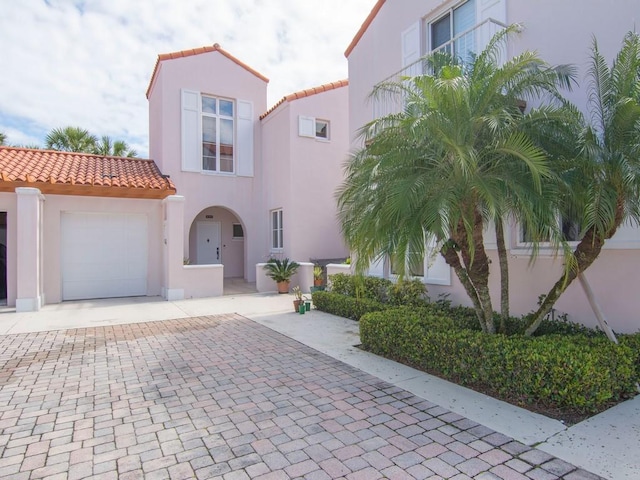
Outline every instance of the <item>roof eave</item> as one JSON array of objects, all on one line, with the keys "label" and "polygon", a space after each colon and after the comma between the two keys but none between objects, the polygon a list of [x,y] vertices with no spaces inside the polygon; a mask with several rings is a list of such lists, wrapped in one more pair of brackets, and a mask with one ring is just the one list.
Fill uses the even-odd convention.
[{"label": "roof eave", "polygon": [[349,58],[349,56],[373,21],[382,7],[386,0],[378,0],[356,34],[347,48],[344,53],[345,57]]}]

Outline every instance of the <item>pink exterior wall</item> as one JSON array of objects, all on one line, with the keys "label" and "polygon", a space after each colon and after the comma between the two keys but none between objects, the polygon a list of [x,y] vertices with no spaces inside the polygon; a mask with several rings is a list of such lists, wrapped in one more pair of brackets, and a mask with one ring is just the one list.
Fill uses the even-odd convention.
[{"label": "pink exterior wall", "polygon": [[[260,176],[262,171],[260,159],[261,143],[258,115],[266,110],[266,82],[259,78],[218,52],[212,52],[163,61],[153,88],[149,96],[150,126],[150,153],[164,174],[169,174],[179,193],[185,196],[184,220],[184,257],[189,259],[189,231],[196,216],[206,208],[220,206],[235,212],[245,227],[245,238],[247,255],[242,276],[249,281],[255,280],[255,271],[253,267],[259,260],[259,247],[252,244],[261,242],[266,234],[259,223],[255,206],[260,204]],[[253,103],[254,127],[254,177],[243,177],[232,175],[185,172],[181,171],[181,92],[182,88],[221,97],[249,101]]]},{"label": "pink exterior wall", "polygon": [[[271,254],[278,254],[287,257],[293,258],[291,230],[289,226],[297,222],[290,207],[294,179],[292,174],[291,139],[290,133],[293,122],[298,122],[290,116],[290,102],[284,102],[261,121],[263,149],[262,158],[264,167],[262,180],[265,186],[263,190],[263,200],[261,212],[266,233],[261,244],[261,262],[266,261]],[[283,209],[283,242],[284,248],[282,252],[276,251],[271,248],[271,234],[270,210]]]},{"label": "pink exterior wall", "polygon": [[[265,204],[269,210],[283,208],[284,255],[301,262],[307,262],[311,259],[329,259],[347,257],[348,251],[343,241],[336,215],[336,202],[334,194],[343,179],[343,165],[347,157],[349,148],[347,103],[348,99],[348,87],[342,87],[290,101],[286,101],[262,120],[263,138],[263,159],[265,167]],[[329,140],[299,136],[298,126],[299,116],[313,117],[320,120],[329,121]],[[272,251],[267,243],[267,252]]]},{"label": "pink exterior wall", "polygon": [[61,250],[61,216],[63,212],[126,213],[146,214],[148,221],[148,273],[147,296],[160,296],[163,274],[163,245],[162,204],[160,200],[126,199],[116,198],[86,197],[59,195],[46,195],[44,200],[43,225],[43,247],[42,245],[44,291],[46,303],[58,303],[62,301]]},{"label": "pink exterior wall", "polygon": [[[509,42],[509,53],[516,54],[526,49],[535,50],[550,64],[573,63],[579,68],[578,79],[582,86],[566,96],[582,109],[586,109],[585,73],[593,34],[597,37],[601,52],[605,54],[609,62],[619,49],[624,34],[629,30],[634,30],[640,15],[637,0],[624,0],[613,2],[570,0],[559,2],[552,0],[539,0],[535,2],[506,0],[507,23],[524,23],[524,32]],[[366,100],[374,85],[402,68],[401,34],[421,19],[430,18],[461,2],[434,0],[387,0],[349,56],[349,112],[351,141],[354,148],[361,145],[355,138],[356,131],[373,118],[372,104]],[[625,227],[607,246],[599,258],[585,274],[588,279],[611,325],[616,331],[629,332],[640,329],[640,297],[636,293],[640,267],[640,229]],[[510,232],[511,306],[513,315],[524,314],[534,309],[539,295],[547,292],[559,276],[563,260],[543,253],[534,266],[530,268],[528,255],[511,240],[515,236]],[[579,283],[575,281],[556,305],[556,311],[570,313],[570,319],[594,326],[596,321]],[[452,275],[451,286],[427,285],[431,297],[436,300],[439,294],[448,294],[455,303],[470,304],[456,276]],[[494,245],[489,244],[488,249],[493,261],[490,280],[495,309],[499,307],[499,278],[496,273],[498,264]]]},{"label": "pink exterior wall", "polygon": [[[288,208],[292,210],[295,220],[294,224],[289,224],[287,228],[291,230],[292,256],[301,261],[310,261],[310,259],[334,259],[348,256],[348,249],[343,241],[337,216],[336,190],[343,181],[343,165],[348,159],[349,145],[348,122],[348,92],[349,88],[345,86],[292,101],[290,106],[291,170],[291,196]],[[329,140],[302,137],[298,135],[298,116],[311,116],[317,119],[329,121]]]},{"label": "pink exterior wall", "polygon": [[348,58],[349,94],[349,123],[350,138],[354,145],[361,145],[355,138],[357,130],[373,118],[373,107],[368,98],[375,84],[399,71],[402,67],[402,56],[401,33],[427,13],[445,2],[439,0],[387,0]]}]

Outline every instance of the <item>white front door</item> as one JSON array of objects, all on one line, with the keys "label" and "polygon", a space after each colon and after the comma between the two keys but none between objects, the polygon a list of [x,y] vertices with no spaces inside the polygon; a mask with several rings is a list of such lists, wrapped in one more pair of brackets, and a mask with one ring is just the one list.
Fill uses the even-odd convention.
[{"label": "white front door", "polygon": [[197,264],[221,264],[220,234],[220,222],[197,222],[196,228],[197,230]]}]

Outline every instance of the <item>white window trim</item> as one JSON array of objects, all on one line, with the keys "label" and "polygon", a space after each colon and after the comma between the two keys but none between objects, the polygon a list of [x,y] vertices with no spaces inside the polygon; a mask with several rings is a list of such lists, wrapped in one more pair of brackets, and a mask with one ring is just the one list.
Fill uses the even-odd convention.
[{"label": "white window trim", "polygon": [[[301,137],[313,138],[317,140],[323,142],[329,142],[331,138],[331,124],[330,120],[307,116],[300,115],[298,119],[299,119],[298,130],[298,135]],[[318,121],[327,125],[327,137],[321,137],[316,135]]]},{"label": "white window trim", "polygon": [[[315,122],[315,136],[316,140],[328,142],[330,141],[331,135],[330,121],[323,119],[317,119],[316,117]],[[319,136],[317,135],[318,125],[319,123],[327,125],[326,126],[326,137]]]},{"label": "white window trim", "polygon": [[[281,253],[284,249],[284,241],[283,218],[283,211],[280,207],[280,209],[274,209],[269,212],[270,232],[270,237],[269,241],[270,247],[270,251],[274,253]],[[274,245],[273,238],[274,240],[274,232],[279,231],[278,239],[280,240],[280,245]],[[274,222],[274,213],[277,215],[278,221],[277,220],[278,226]]]},{"label": "white window trim", "polygon": [[[447,15],[449,15],[450,31],[450,35],[449,42],[454,38],[454,11],[470,0],[460,0],[454,4],[445,8],[437,10],[437,13],[423,17],[422,26],[423,24],[424,32],[422,35],[422,44],[423,54],[431,53],[434,49],[432,45],[432,32],[431,28],[433,24],[443,19]],[[478,25],[477,5],[476,8],[476,13],[475,24]]]},{"label": "white window trim", "polygon": [[[244,228],[241,223],[235,222],[233,223],[232,224],[232,240],[235,241],[244,241]],[[234,235],[234,230],[233,230],[235,225],[239,225],[240,226],[242,230],[243,236],[239,237]]]},{"label": "white window trim", "polygon": [[[199,110],[199,136],[201,140],[199,145],[201,162],[201,173],[209,175],[214,175],[235,176],[237,169],[237,107],[237,102],[233,99],[220,96],[201,93],[198,106]],[[216,118],[216,164],[217,170],[204,170],[204,150],[203,145],[204,141],[203,134],[203,117]],[[232,160],[233,168],[230,172],[220,170],[221,158],[220,147],[221,149],[220,136],[221,129],[220,122],[221,118],[233,121],[233,156]],[[216,99],[216,114],[205,112],[202,111],[202,98],[206,98]],[[232,102],[234,115],[230,116],[220,114],[219,101],[222,100]]]},{"label": "white window trim", "polygon": [[[423,260],[423,276],[407,275],[407,278],[420,280],[427,285],[438,285],[449,286],[452,284],[451,279],[451,267],[447,265],[440,252],[439,247],[435,241],[430,241],[426,246],[426,254]],[[399,276],[391,272],[391,261],[387,257],[383,270],[388,273],[388,278],[394,281],[398,280]],[[445,271],[434,268],[435,262],[440,262],[440,268],[444,267]],[[441,274],[438,276],[432,276],[435,271]],[[405,267],[408,271],[408,266]]]}]

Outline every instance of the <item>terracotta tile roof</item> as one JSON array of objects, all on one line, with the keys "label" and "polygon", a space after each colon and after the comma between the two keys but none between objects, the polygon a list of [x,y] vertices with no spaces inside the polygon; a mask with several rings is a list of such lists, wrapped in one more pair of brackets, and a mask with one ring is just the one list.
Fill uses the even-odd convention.
[{"label": "terracotta tile roof", "polygon": [[306,97],[324,92],[343,87],[348,86],[348,80],[344,79],[315,87],[290,94],[281,99],[266,112],[259,116],[261,120],[267,116],[283,103]]},{"label": "terracotta tile roof", "polygon": [[235,57],[226,51],[217,43],[212,46],[207,46],[159,55],[154,68],[146,93],[146,97],[148,98],[160,66],[160,62],[173,59],[181,58],[217,51],[235,63],[264,81],[268,83],[269,79]]},{"label": "terracotta tile roof", "polygon": [[375,18],[382,7],[386,0],[378,0],[356,34],[344,53],[345,57],[348,57]]},{"label": "terracotta tile roof", "polygon": [[13,192],[16,187],[34,187],[40,189],[42,193],[50,194],[138,198],[163,198],[176,193],[176,189],[170,179],[162,175],[155,163],[151,160],[133,158],[107,157],[89,154],[9,147],[0,147],[0,191]]}]

